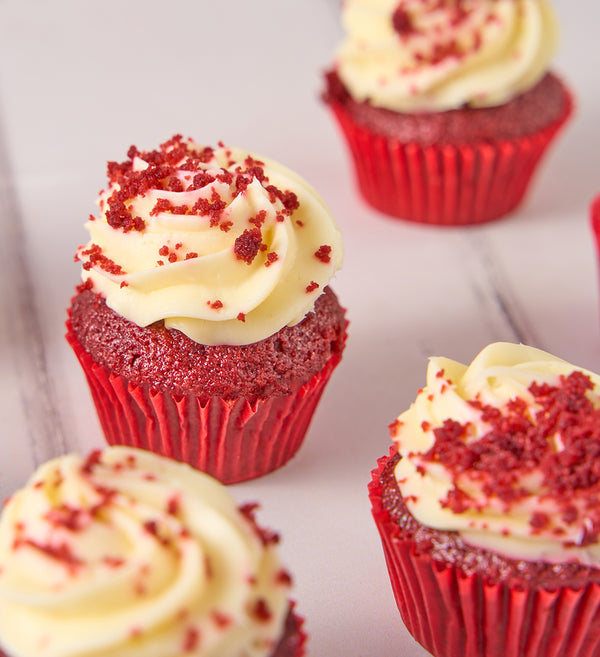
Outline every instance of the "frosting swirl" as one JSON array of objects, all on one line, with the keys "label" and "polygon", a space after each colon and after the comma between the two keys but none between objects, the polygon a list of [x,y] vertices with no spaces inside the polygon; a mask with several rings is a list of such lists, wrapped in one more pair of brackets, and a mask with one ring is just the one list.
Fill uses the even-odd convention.
[{"label": "frosting swirl", "polygon": [[176,657],[191,654],[207,657],[271,656],[290,608],[287,599],[290,579],[277,562],[274,545],[276,537],[257,529],[250,512],[238,508],[226,489],[215,480],[187,466],[144,451],[123,447],[112,447],[84,458],[72,454],[47,462],[36,471],[28,483],[7,502],[0,519],[0,644],[11,657],[109,657]]},{"label": "frosting swirl", "polygon": [[202,147],[177,135],[154,151],[142,152],[131,146],[127,162],[108,164],[109,187],[99,196],[100,214],[86,222],[91,241],[79,248],[76,256],[82,263],[82,279],[105,297],[107,306],[142,327],[164,319],[165,327],[178,329],[197,342],[208,345],[225,344],[248,344],[269,337],[285,326],[297,324],[313,309],[315,301],[342,263],[341,236],[324,202],[306,182],[282,165],[239,149]]},{"label": "frosting swirl", "polygon": [[554,14],[546,0],[460,0],[456,2],[433,0],[348,0],[344,4],[342,19],[347,35],[337,54],[338,74],[354,99],[399,112],[442,111],[465,106],[480,107],[500,105],[531,88],[541,79],[556,48],[558,27]]},{"label": "frosting swirl", "polygon": [[458,532],[466,542],[514,558],[555,562],[575,561],[587,565],[600,566],[600,470],[596,464],[600,449],[600,377],[538,349],[507,343],[495,343],[485,348],[468,367],[447,358],[431,357],[427,372],[427,383],[409,409],[400,415],[389,429],[401,458],[394,473],[408,509],[420,523],[433,528]]}]

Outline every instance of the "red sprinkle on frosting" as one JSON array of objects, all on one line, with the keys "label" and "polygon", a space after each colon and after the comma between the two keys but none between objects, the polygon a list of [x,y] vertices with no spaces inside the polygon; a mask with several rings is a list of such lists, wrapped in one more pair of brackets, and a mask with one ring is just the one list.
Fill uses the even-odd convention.
[{"label": "red sprinkle on frosting", "polygon": [[314,255],[317,259],[326,264],[331,261],[331,246],[327,245],[321,245]]},{"label": "red sprinkle on frosting", "polygon": [[[455,484],[444,504],[457,514],[472,508],[481,508],[481,500],[473,499],[460,490],[460,477],[466,476],[478,482],[486,496],[498,499],[508,508],[530,494],[522,482],[532,473],[542,474],[542,496],[555,502],[565,523],[570,524],[585,518],[585,535],[578,545],[585,545],[597,541],[600,536],[600,408],[596,408],[587,394],[594,386],[589,376],[580,371],[574,371],[567,376],[561,376],[557,385],[531,383],[529,390],[536,404],[532,409],[522,398],[513,399],[502,409],[487,406],[478,401],[470,402],[490,428],[482,437],[470,440],[471,423],[462,424],[448,418],[441,427],[434,428],[435,443],[423,457],[424,462],[441,463],[452,475]],[[531,525],[534,533],[546,527],[550,519],[539,511],[532,516]]]},{"label": "red sprinkle on frosting", "polygon": [[262,234],[259,228],[254,228],[252,229],[247,229],[237,238],[236,238],[233,251],[237,259],[244,261],[247,264],[251,264],[258,253],[262,243]]}]

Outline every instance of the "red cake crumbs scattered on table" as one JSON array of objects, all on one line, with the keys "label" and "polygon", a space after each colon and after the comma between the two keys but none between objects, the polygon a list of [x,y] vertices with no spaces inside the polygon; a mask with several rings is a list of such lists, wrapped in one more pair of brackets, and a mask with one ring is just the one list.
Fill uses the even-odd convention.
[{"label": "red cake crumbs scattered on table", "polygon": [[307,286],[305,289],[306,293],[310,293],[312,292],[319,287],[319,284],[314,281],[311,281]]},{"label": "red cake crumbs scattered on table", "polygon": [[[462,475],[478,483],[486,496],[498,499],[508,508],[531,494],[522,482],[531,473],[542,473],[541,496],[555,501],[564,523],[571,524],[583,518],[586,530],[578,546],[597,542],[600,532],[600,408],[596,408],[587,393],[595,388],[589,376],[580,371],[575,371],[566,376],[561,376],[557,385],[532,383],[528,389],[537,405],[532,408],[521,398],[514,398],[501,410],[475,400],[470,402],[490,428],[483,436],[471,441],[472,425],[448,419],[439,427],[433,429],[435,444],[423,456],[424,462],[441,463],[452,475],[455,486],[443,504],[456,513],[481,506],[481,500],[473,499],[459,489]],[[549,517],[540,511],[532,516],[531,525],[534,533],[548,526]]]}]

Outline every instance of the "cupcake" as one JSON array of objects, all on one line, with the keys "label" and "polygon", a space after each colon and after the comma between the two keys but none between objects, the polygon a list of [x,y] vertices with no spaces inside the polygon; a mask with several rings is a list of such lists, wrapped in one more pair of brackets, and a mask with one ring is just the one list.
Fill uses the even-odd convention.
[{"label": "cupcake", "polygon": [[48,461],[35,472],[27,484],[7,501],[0,517],[0,653],[6,657],[176,657],[186,655],[206,657],[302,657],[306,635],[289,599],[291,577],[279,562],[276,552],[277,535],[256,525],[253,505],[239,507],[222,484],[190,467],[143,450],[118,446],[91,453],[87,458],[71,454]]},{"label": "cupcake", "polygon": [[88,220],[89,242],[78,249],[76,258],[82,265],[82,280],[68,310],[67,338],[83,367],[108,443],[142,447],[187,463],[229,484],[261,476],[285,464],[300,447],[324,387],[341,358],[346,336],[345,312],[328,283],[342,263],[342,241],[336,225],[324,202],[304,180],[279,164],[236,148],[200,146],[177,135],[152,152],[130,147],[127,161],[108,163],[108,185],[99,198],[100,213]]},{"label": "cupcake", "polygon": [[600,194],[593,201],[590,207],[589,213],[590,215],[590,223],[596,252],[600,257]]},{"label": "cupcake", "polygon": [[426,385],[418,394],[414,403],[390,427],[394,447],[373,472],[369,490],[374,520],[379,531],[397,605],[407,629],[422,646],[436,657],[590,657],[600,655],[600,376],[574,366],[543,351],[522,345],[498,343],[486,347],[468,367],[447,358],[430,358]]},{"label": "cupcake", "polygon": [[548,68],[557,40],[557,23],[547,0],[471,0],[444,3],[430,0],[347,0],[343,6],[343,21],[347,34],[326,77],[324,99],[333,113],[348,144],[360,190],[366,202],[386,215],[428,224],[445,225],[474,224],[496,219],[512,211],[521,202],[540,159],[555,135],[572,112],[573,100],[567,88]]}]

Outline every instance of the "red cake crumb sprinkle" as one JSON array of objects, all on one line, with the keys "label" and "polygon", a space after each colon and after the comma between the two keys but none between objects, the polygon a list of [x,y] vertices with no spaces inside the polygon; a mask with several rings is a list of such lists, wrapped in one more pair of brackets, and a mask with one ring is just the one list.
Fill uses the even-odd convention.
[{"label": "red cake crumb sprinkle", "polygon": [[240,322],[245,322],[246,314],[242,312],[239,312],[237,316],[237,320],[242,321]]},{"label": "red cake crumb sprinkle", "polygon": [[416,32],[413,25],[412,20],[407,11],[403,7],[401,2],[394,11],[392,15],[392,24],[395,31],[402,37]]},{"label": "red cake crumb sprinkle", "polygon": [[255,513],[259,506],[257,503],[248,503],[239,507],[240,512],[248,521],[257,535],[265,546],[279,543],[280,539],[278,534],[268,529],[261,528],[257,523],[255,517]]},{"label": "red cake crumb sprinkle", "polygon": [[163,245],[158,251],[159,255],[163,256],[167,256],[169,253],[169,248],[167,245]]},{"label": "red cake crumb sprinkle", "polygon": [[112,260],[103,254],[100,246],[96,244],[91,244],[89,248],[81,250],[79,253],[79,258],[85,257],[87,260],[83,262],[82,267],[85,271],[89,271],[93,267],[99,267],[108,273],[114,275],[122,275],[126,273],[121,266],[117,264]]},{"label": "red cake crumb sprinkle", "polygon": [[263,598],[258,598],[251,608],[250,613],[252,616],[261,622],[268,622],[272,617],[272,613],[268,605],[267,601]]},{"label": "red cake crumb sprinkle", "polygon": [[311,281],[307,286],[305,289],[306,293],[310,293],[312,292],[319,287],[319,284],[314,281]]},{"label": "red cake crumb sprinkle", "polygon": [[86,459],[83,463],[81,467],[81,471],[83,475],[87,475],[91,474],[96,466],[101,463],[102,454],[101,450],[97,449],[90,452]]},{"label": "red cake crumb sprinkle", "polygon": [[275,252],[269,252],[266,256],[265,267],[269,267],[270,266],[279,259],[278,254]]},{"label": "red cake crumb sprinkle", "polygon": [[292,575],[285,569],[281,567],[276,574],[275,579],[276,583],[284,586],[289,587],[292,585],[293,581]]},{"label": "red cake crumb sprinkle", "polygon": [[254,228],[252,229],[246,229],[241,235],[236,238],[233,251],[237,259],[244,261],[247,264],[251,264],[258,253],[262,243],[262,234],[259,228]]},{"label": "red cake crumb sprinkle", "polygon": [[187,252],[185,256],[185,260],[187,260],[197,258],[199,257],[199,254],[196,252]]},{"label": "red cake crumb sprinkle", "polygon": [[25,546],[35,549],[48,557],[63,564],[71,573],[84,563],[79,558],[75,556],[68,544],[64,542],[54,545],[50,543],[43,543],[30,538],[24,538],[18,537],[13,543],[13,551]]},{"label": "red cake crumb sprinkle", "polygon": [[394,438],[403,424],[398,418],[388,425],[388,429],[391,437]]},{"label": "red cake crumb sprinkle", "polygon": [[222,629],[229,627],[233,623],[233,619],[227,614],[218,610],[214,610],[211,612],[211,616],[216,626]]},{"label": "red cake crumb sprinkle", "polygon": [[326,264],[331,261],[331,256],[330,256],[332,248],[328,245],[321,245],[317,251],[314,254],[317,259]]},{"label": "red cake crumb sprinkle", "polygon": [[200,641],[200,633],[198,628],[192,626],[186,629],[183,645],[183,651],[187,653],[194,652],[199,647]]},{"label": "red cake crumb sprinkle", "polygon": [[[76,286],[76,288],[77,292],[82,293],[88,290],[94,289],[93,288],[93,283],[91,279],[87,278],[84,282]],[[120,284],[122,287],[125,282],[124,282]]]},{"label": "red cake crumb sprinkle", "polygon": [[255,217],[251,217],[248,221],[250,224],[254,224],[258,229],[263,225],[266,220],[267,212],[263,209],[258,212]]},{"label": "red cake crumb sprinkle", "polygon": [[143,527],[146,532],[152,536],[161,544],[166,547],[170,544],[170,540],[166,537],[161,535],[159,531],[158,523],[153,520],[149,520],[144,523]]},{"label": "red cake crumb sprinkle", "polygon": [[109,556],[104,556],[101,561],[111,568],[116,568],[120,567],[125,564],[125,559],[119,557]]},{"label": "red cake crumb sprinkle", "polygon": [[64,504],[56,508],[49,510],[45,516],[46,520],[55,527],[62,527],[70,531],[75,532],[80,531],[90,524],[91,515],[88,510],[81,508],[74,507]]},{"label": "red cake crumb sprinkle", "polygon": [[212,302],[208,301],[207,303],[212,309],[217,310],[223,307],[223,304],[221,300],[216,300]]},{"label": "red cake crumb sprinkle", "polygon": [[[587,394],[594,386],[589,376],[580,371],[575,371],[566,376],[561,376],[557,385],[532,383],[529,388],[536,405],[531,409],[522,398],[513,399],[502,409],[491,408],[476,400],[471,402],[491,428],[477,440],[470,440],[471,423],[462,424],[449,419],[433,430],[435,443],[423,457],[424,461],[440,463],[452,473],[455,487],[444,503],[457,513],[481,505],[481,501],[467,496],[458,489],[459,477],[465,475],[478,482],[486,496],[499,499],[508,507],[530,494],[521,483],[527,475],[534,472],[543,474],[542,496],[556,503],[564,521],[570,525],[584,515],[586,532],[580,545],[597,541],[600,534],[600,409],[595,407]],[[546,513],[533,513],[531,524],[533,532],[546,528],[550,520]],[[581,510],[572,502],[575,498],[582,504]]]},{"label": "red cake crumb sprinkle", "polygon": [[181,502],[179,494],[175,494],[168,499],[167,504],[166,510],[169,515],[175,516],[179,513],[181,506]]}]

